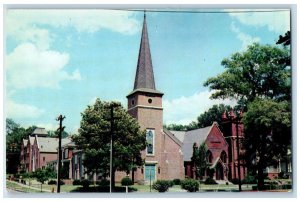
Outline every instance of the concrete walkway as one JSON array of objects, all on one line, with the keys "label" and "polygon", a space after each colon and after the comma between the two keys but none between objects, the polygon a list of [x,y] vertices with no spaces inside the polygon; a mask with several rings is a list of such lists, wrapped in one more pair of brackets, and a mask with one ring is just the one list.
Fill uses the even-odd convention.
[{"label": "concrete walkway", "polygon": [[[41,189],[39,188],[33,187],[28,185],[24,185],[24,184],[13,181],[8,181],[10,182],[25,188],[33,189],[34,190],[41,191]],[[43,192],[47,192],[51,193],[51,190],[43,189],[42,190]]]}]

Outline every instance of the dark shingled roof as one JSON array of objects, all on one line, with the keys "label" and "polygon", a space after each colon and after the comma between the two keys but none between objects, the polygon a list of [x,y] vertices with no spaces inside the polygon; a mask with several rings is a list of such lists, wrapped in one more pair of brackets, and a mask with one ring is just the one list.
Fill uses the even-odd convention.
[{"label": "dark shingled roof", "polygon": [[155,85],[153,70],[151,57],[150,48],[147,30],[146,16],[144,13],[144,19],[142,33],[141,41],[140,45],[138,61],[134,86],[134,91],[135,89],[144,88],[156,90]]},{"label": "dark shingled roof", "polygon": [[199,145],[203,143],[206,139],[209,134],[210,131],[213,126],[214,125],[207,127],[189,131],[187,131],[184,137],[183,145],[184,161],[191,161],[191,158],[193,154],[193,144],[196,143]]}]

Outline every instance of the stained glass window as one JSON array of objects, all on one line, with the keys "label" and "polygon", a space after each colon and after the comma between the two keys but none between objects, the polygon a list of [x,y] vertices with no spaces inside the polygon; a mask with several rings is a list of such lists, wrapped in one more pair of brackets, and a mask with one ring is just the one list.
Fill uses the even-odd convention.
[{"label": "stained glass window", "polygon": [[146,136],[147,146],[147,154],[154,154],[154,130],[147,130]]}]

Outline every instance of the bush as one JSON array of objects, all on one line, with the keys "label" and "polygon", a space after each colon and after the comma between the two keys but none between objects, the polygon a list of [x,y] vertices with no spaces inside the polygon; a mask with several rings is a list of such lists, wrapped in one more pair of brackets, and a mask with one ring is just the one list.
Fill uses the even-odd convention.
[{"label": "bush", "polygon": [[97,185],[102,186],[100,187],[109,186],[110,185],[110,181],[106,179],[102,179],[102,180],[96,182]]},{"label": "bush", "polygon": [[242,180],[242,184],[256,184],[257,183],[256,180],[255,176],[250,175],[246,175],[246,177]]},{"label": "bush", "polygon": [[60,185],[65,185],[65,182],[62,180],[60,180]]},{"label": "bush", "polygon": [[194,192],[199,191],[199,182],[197,180],[191,179],[186,179],[182,181],[181,182],[181,188],[187,190],[189,192]]},{"label": "bush", "polygon": [[239,180],[237,178],[233,178],[231,181],[232,183],[236,185],[239,184]]},{"label": "bush", "polygon": [[173,181],[174,185],[180,185],[181,181],[180,179],[174,179]]},{"label": "bush", "polygon": [[121,181],[122,186],[129,186],[134,184],[132,180],[128,177],[124,177]]},{"label": "bush", "polygon": [[81,185],[81,181],[77,179],[75,179],[72,184],[75,185]]},{"label": "bush", "polygon": [[219,184],[212,178],[207,178],[204,183],[204,184],[208,185]]},{"label": "bush", "polygon": [[174,186],[174,182],[171,180],[167,181],[169,182],[169,187],[173,187]]},{"label": "bush", "polygon": [[170,186],[170,181],[166,180],[156,180],[158,181],[154,182],[153,186],[152,184],[153,189],[157,190],[159,192],[164,192],[168,191],[168,190]]},{"label": "bush", "polygon": [[57,181],[56,183],[56,180],[50,180],[48,183],[48,185],[56,185]]},{"label": "bush", "polygon": [[82,185],[84,190],[86,190],[90,187],[88,186],[91,185],[91,181],[90,181],[86,179],[85,179],[81,181],[81,185]]}]

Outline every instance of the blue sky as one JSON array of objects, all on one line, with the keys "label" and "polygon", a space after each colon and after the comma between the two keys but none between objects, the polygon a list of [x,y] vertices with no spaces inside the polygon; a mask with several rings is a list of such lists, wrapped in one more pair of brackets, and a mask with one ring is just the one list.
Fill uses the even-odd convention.
[{"label": "blue sky", "polygon": [[[26,127],[32,125],[44,127],[48,130],[55,130],[59,123],[54,119],[60,114],[66,115],[64,122],[67,132],[76,132],[80,124],[81,117],[80,113],[98,97],[102,100],[110,101],[115,100],[119,101],[126,107],[126,95],[132,90],[133,86],[142,27],[143,12],[107,10],[96,9],[92,10],[44,10],[38,9],[32,10],[10,9],[5,12],[5,22],[4,26],[6,35],[5,60],[5,82],[6,86],[5,107],[6,116]],[[248,45],[257,42],[264,44],[275,44],[279,35],[285,33],[290,28],[289,11],[267,12],[246,12],[242,13],[230,12],[235,10],[221,10],[229,13],[191,13],[147,12],[147,19],[149,38],[156,84],[157,89],[165,93],[163,98],[164,116],[164,124],[176,123],[187,124],[195,120],[197,116],[215,104],[223,103],[233,105],[235,100],[209,100],[210,93],[209,89],[203,86],[204,81],[224,71],[220,61],[236,52],[245,50]],[[203,9],[198,11],[212,11]]]}]

